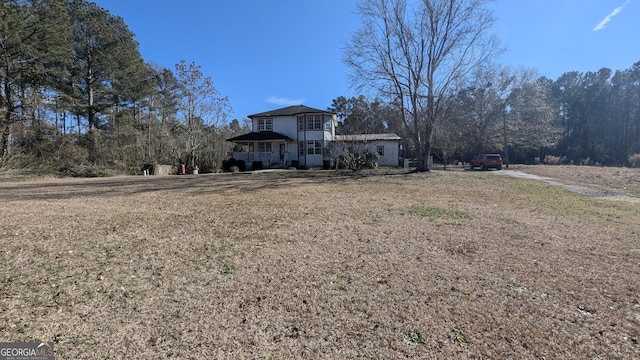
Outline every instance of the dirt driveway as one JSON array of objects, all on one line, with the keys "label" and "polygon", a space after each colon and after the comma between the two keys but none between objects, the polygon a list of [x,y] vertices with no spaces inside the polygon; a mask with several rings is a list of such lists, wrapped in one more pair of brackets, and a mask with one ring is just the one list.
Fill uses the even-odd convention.
[{"label": "dirt driveway", "polygon": [[558,186],[583,195],[607,199],[640,202],[640,169],[591,167],[585,166],[524,166],[520,165],[510,170],[492,171],[493,174],[540,181],[554,186]]}]

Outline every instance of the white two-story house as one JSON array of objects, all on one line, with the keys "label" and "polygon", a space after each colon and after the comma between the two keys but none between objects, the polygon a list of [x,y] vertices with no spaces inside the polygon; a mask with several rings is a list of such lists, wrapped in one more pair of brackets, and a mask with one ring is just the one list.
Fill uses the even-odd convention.
[{"label": "white two-story house", "polygon": [[234,144],[233,157],[238,160],[245,160],[248,167],[255,161],[261,161],[264,168],[287,167],[292,166],[313,167],[322,166],[324,159],[328,157],[328,144],[334,140],[337,123],[336,113],[320,110],[301,105],[296,105],[248,116],[252,122],[252,132],[229,139]]},{"label": "white two-story house", "polygon": [[[379,165],[392,166],[398,166],[398,143],[400,139],[396,134],[369,134],[365,136],[336,136],[337,117],[333,112],[311,108],[303,105],[296,105],[247,116],[252,120],[252,132],[229,139],[234,145],[232,157],[238,160],[244,160],[249,168],[258,160],[264,168],[313,167],[323,167],[323,161],[330,159],[331,144],[335,142],[357,144],[364,145],[367,149],[378,152],[380,156]],[[354,148],[360,149],[362,145]]]}]

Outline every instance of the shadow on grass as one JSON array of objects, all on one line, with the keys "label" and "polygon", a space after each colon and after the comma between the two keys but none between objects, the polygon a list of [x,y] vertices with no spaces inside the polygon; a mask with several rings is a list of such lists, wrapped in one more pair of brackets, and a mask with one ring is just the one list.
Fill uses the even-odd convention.
[{"label": "shadow on grass", "polygon": [[133,195],[163,191],[175,191],[193,195],[210,193],[241,192],[253,192],[269,189],[294,188],[298,186],[313,184],[328,184],[374,177],[405,176],[412,172],[399,169],[377,169],[355,172],[351,171],[313,170],[291,171],[292,170],[192,175],[148,176],[150,177],[135,176],[104,178],[93,178],[79,179],[75,178],[46,180],[31,182],[12,182],[0,183],[0,200],[55,200],[86,197]]}]

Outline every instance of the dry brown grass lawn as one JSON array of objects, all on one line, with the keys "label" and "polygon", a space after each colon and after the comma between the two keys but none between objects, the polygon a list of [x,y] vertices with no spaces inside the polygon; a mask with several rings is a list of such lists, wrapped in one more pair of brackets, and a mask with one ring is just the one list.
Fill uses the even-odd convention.
[{"label": "dry brown grass lawn", "polygon": [[245,358],[249,359],[346,358],[484,358],[565,358],[640,359],[640,206],[635,201],[613,201],[585,196],[539,182],[473,171],[436,171],[430,174],[353,175],[313,171],[171,177],[46,180],[0,183],[0,200],[4,208],[0,223],[0,341],[54,340],[57,359]]}]

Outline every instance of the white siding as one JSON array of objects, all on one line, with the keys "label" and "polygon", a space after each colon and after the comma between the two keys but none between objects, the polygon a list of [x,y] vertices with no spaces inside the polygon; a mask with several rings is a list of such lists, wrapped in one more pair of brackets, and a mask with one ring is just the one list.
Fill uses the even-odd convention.
[{"label": "white siding", "polygon": [[[286,165],[290,165],[291,161],[299,161],[299,165],[311,167],[319,167],[323,165],[323,161],[326,154],[308,154],[306,146],[307,142],[312,141],[320,141],[324,144],[328,141],[333,141],[335,134],[335,127],[337,123],[336,115],[330,115],[330,129],[325,128],[325,115],[321,114],[307,114],[304,116],[322,116],[322,128],[317,130],[307,130],[307,125],[305,121],[304,131],[298,131],[298,115],[294,116],[276,116],[270,117],[272,120],[272,131],[290,137],[293,141],[287,143],[287,155],[285,160]],[[273,142],[273,158],[279,160],[280,158],[278,142]],[[257,116],[252,120],[252,127],[254,132],[258,132],[259,128],[258,123],[261,118],[266,118]],[[300,142],[305,142],[305,154],[300,156],[298,144]]]},{"label": "white siding", "polygon": [[275,117],[273,123],[273,131],[287,136],[292,139],[297,139],[297,122],[296,117]]},{"label": "white siding", "polygon": [[378,140],[367,144],[367,149],[373,152],[377,152],[377,148],[379,145],[384,146],[384,155],[379,158],[378,164],[381,166],[398,166],[399,159],[398,146],[398,141],[390,141]]}]

